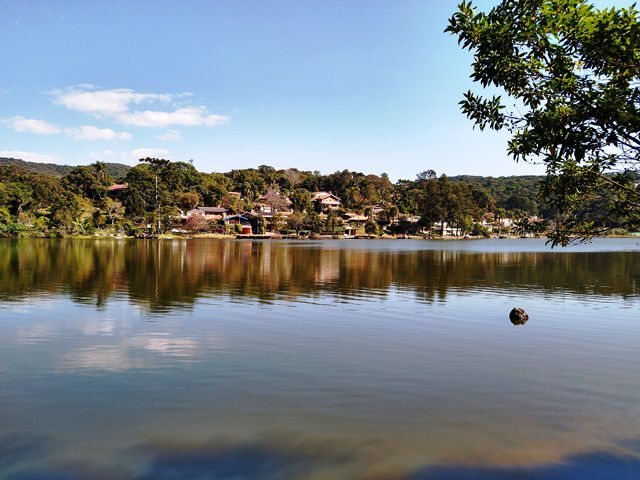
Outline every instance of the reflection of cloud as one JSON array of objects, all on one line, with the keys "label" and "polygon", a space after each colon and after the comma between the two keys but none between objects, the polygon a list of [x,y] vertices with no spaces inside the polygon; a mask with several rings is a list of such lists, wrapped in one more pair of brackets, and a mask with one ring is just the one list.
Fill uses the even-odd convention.
[{"label": "reflection of cloud", "polygon": [[92,336],[99,335],[113,335],[115,327],[114,322],[110,320],[105,321],[97,322],[89,322],[83,325],[82,331],[86,335]]},{"label": "reflection of cloud", "polygon": [[[187,338],[173,338],[166,334],[141,334],[131,338],[125,337],[120,345],[98,345],[73,349],[66,353],[58,365],[62,371],[72,371],[93,370],[111,372],[122,372],[133,369],[153,367],[153,362],[145,359],[145,351],[148,355],[159,355],[168,357],[184,359],[196,357],[202,351],[202,346],[199,341]],[[113,335],[114,326],[112,322],[87,324],[83,329],[83,333],[90,335]]]},{"label": "reflection of cloud", "polygon": [[353,472],[359,461],[353,457],[354,451],[336,442],[300,440],[294,437],[286,437],[276,436],[240,443],[216,440],[207,443],[196,445],[166,444],[144,446],[138,450],[151,456],[151,461],[145,472],[134,478],[138,480],[217,479],[242,479],[279,480],[311,478],[355,478],[348,473]]},{"label": "reflection of cloud", "polygon": [[[0,477],[9,480],[61,479],[68,480],[90,479],[95,480],[176,480],[189,479],[212,480],[289,480],[312,479],[397,480],[473,480],[480,479],[503,480],[571,480],[598,479],[635,480],[640,470],[640,442],[636,440],[612,446],[613,450],[593,450],[565,457],[556,462],[533,466],[518,467],[470,466],[455,464],[426,464],[418,460],[417,467],[393,461],[377,441],[356,443],[334,439],[311,439],[293,434],[279,433],[242,441],[235,441],[225,437],[219,437],[203,443],[161,442],[150,442],[125,451],[123,458],[112,458],[98,465],[84,458],[61,462],[54,454],[52,439],[37,436],[17,435],[0,436]],[[134,465],[134,470],[127,472],[126,467]]]},{"label": "reflection of cloud", "polygon": [[570,480],[599,479],[634,480],[640,476],[640,455],[627,455],[596,451],[573,456],[559,463],[528,468],[461,467],[457,466],[445,466],[427,467],[405,477],[408,480],[473,480],[480,479],[503,480]]},{"label": "reflection of cloud", "polygon": [[94,346],[92,347],[80,348],[69,351],[64,357],[59,368],[64,371],[73,371],[94,370],[112,372],[120,372],[136,368],[145,368],[144,363],[139,359],[132,358],[127,348],[119,346]]},{"label": "reflection of cloud", "polygon": [[192,357],[196,355],[201,348],[200,343],[195,340],[187,338],[173,338],[166,335],[158,334],[152,334],[150,335],[141,335],[134,337],[127,341],[127,345],[137,348],[141,348],[145,350],[167,356],[178,357]]},{"label": "reflection of cloud", "polygon": [[55,335],[54,330],[50,324],[36,324],[26,327],[18,327],[16,331],[16,343],[20,345],[31,345],[51,340]]}]

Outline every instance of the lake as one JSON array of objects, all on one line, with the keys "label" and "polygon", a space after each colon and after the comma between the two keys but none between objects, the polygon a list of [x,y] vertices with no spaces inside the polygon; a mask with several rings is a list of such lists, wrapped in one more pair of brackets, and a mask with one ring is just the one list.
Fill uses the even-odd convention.
[{"label": "lake", "polygon": [[[23,240],[0,240],[0,478],[14,480],[335,479],[381,480],[492,479],[640,479],[640,239],[609,239],[553,251],[541,240],[434,241],[390,240],[303,241],[165,240]],[[521,305],[531,317],[525,325],[511,325],[508,311]]]}]

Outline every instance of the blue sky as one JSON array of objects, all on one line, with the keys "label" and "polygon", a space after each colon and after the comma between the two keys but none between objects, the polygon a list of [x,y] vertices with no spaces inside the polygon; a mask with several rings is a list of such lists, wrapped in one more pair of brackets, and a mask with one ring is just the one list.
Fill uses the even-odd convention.
[{"label": "blue sky", "polygon": [[[79,1],[0,1],[0,57],[4,66],[0,85],[0,156],[16,156],[31,160],[83,165],[98,160],[135,164],[138,157],[150,155],[179,160],[192,160],[201,171],[220,171],[268,164],[280,168],[294,167],[328,173],[346,168],[367,173],[388,173],[392,179],[413,178],[417,172],[429,169],[448,174],[500,175],[542,173],[542,167],[513,162],[506,154],[506,134],[474,131],[470,122],[460,114],[457,102],[469,87],[470,56],[459,49],[454,38],[442,33],[458,2],[445,0],[337,0]],[[476,5],[488,9],[495,1],[477,0]]]}]

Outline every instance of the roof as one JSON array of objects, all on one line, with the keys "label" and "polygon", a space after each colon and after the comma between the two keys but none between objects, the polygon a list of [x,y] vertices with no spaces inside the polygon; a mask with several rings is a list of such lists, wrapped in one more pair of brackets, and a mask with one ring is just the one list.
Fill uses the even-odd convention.
[{"label": "roof", "polygon": [[196,207],[195,211],[196,210],[200,211],[206,214],[223,214],[227,213],[228,209],[221,207],[207,207],[201,206],[203,207]]},{"label": "roof", "polygon": [[243,214],[246,216],[257,217],[261,216],[265,218],[272,218],[275,216],[279,216],[283,218],[284,218],[288,217],[294,213],[294,212],[290,211],[270,212],[266,212],[253,211]]},{"label": "roof", "polygon": [[332,198],[338,202],[340,202],[340,199],[335,195],[329,192],[319,191],[321,192],[314,192],[313,196],[311,200],[316,201],[320,200],[321,201],[328,198]]},{"label": "roof", "polygon": [[[257,198],[256,203],[261,204],[265,204],[269,200],[266,195],[261,195],[261,196]],[[286,196],[281,194],[278,194],[282,199],[286,201],[287,205],[292,203],[290,199]]]},{"label": "roof", "polygon": [[124,190],[128,189],[128,184],[126,183],[122,184],[115,184],[108,187],[107,186],[107,191],[113,191]]},{"label": "roof", "polygon": [[352,215],[346,220],[347,222],[354,221],[366,221],[370,219],[367,216],[363,215]]}]

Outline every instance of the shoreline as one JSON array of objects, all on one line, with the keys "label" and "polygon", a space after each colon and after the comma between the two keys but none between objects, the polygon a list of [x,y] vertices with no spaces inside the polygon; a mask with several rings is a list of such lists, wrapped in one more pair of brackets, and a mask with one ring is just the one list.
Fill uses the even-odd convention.
[{"label": "shoreline", "polygon": [[[55,237],[33,236],[14,236],[0,237],[0,239],[62,239],[103,240],[200,240],[204,239],[227,240],[264,240],[287,241],[324,241],[347,240],[414,240],[441,241],[445,242],[454,241],[508,240],[550,240],[545,236],[529,237],[513,236],[491,237],[472,236],[462,237],[449,236],[439,237],[431,237],[412,235],[403,237],[389,236],[368,236],[350,237],[323,235],[304,237],[294,237],[277,234],[269,235],[249,235],[245,236],[208,233],[187,235],[162,234],[155,237],[143,238],[139,237],[113,234],[95,235],[64,235]],[[594,239],[640,239],[640,233],[624,235],[611,235],[600,237],[594,237]]]}]

